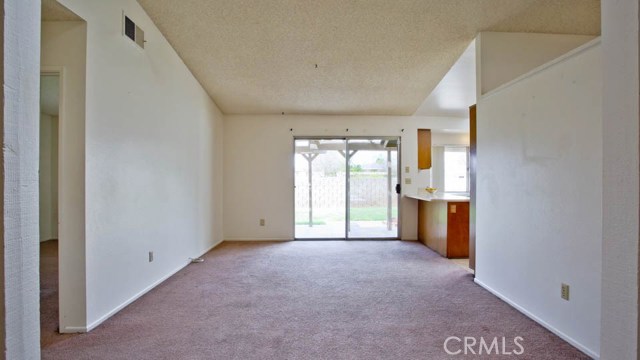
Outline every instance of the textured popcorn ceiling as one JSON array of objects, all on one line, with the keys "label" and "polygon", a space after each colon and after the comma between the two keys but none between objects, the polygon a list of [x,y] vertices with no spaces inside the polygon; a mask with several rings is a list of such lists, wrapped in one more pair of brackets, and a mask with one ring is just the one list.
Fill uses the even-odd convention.
[{"label": "textured popcorn ceiling", "polygon": [[222,110],[228,114],[278,114],[282,112],[304,114],[357,114],[412,115],[432,91],[479,31],[563,33],[597,35],[600,31],[600,2],[590,0],[273,0],[139,0],[139,2]]},{"label": "textured popcorn ceiling", "polygon": [[43,21],[78,21],[82,19],[62,5],[55,0],[42,0],[42,8],[41,8]]}]

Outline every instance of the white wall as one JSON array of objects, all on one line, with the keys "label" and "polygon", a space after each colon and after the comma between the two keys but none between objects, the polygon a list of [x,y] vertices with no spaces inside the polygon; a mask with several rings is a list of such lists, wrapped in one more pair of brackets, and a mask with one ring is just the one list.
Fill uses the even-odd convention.
[{"label": "white wall", "polygon": [[3,81],[0,117],[3,131],[2,137],[1,172],[3,196],[0,204],[3,213],[0,252],[0,283],[3,289],[0,293],[0,335],[1,343],[0,359],[20,359],[31,360],[40,359],[39,292],[38,269],[38,142],[39,102],[39,60],[40,0],[21,0],[17,1],[0,1],[3,12],[0,36],[3,40],[0,56],[3,60],[1,74]]},{"label": "white wall", "polygon": [[546,63],[591,40],[595,36],[558,34],[522,33],[482,32],[477,36],[476,49],[477,96],[482,95]]},{"label": "white wall", "polygon": [[[403,185],[403,192],[415,192],[417,188],[429,185],[429,171],[417,171],[417,128],[468,130],[468,119],[413,117],[356,116],[244,116],[225,116],[224,185],[225,240],[289,240],[294,237],[293,146],[293,136],[402,136],[401,150],[402,176],[412,178],[412,185]],[[403,197],[401,203],[402,218],[401,235],[404,240],[417,240],[417,201]],[[465,136],[435,136],[434,142],[450,142]],[[404,172],[404,166],[411,166],[409,177]],[[258,226],[261,218],[266,219],[266,227]]]},{"label": "white wall", "polygon": [[606,360],[627,359],[636,359],[640,356],[638,344],[638,294],[639,218],[640,130],[640,107],[639,96],[640,90],[639,67],[639,15],[640,9],[638,1],[602,1],[604,92],[603,99],[604,191],[603,204],[604,226],[603,230],[602,313],[601,358]]},{"label": "white wall", "polygon": [[60,96],[59,133],[59,194],[58,234],[59,242],[59,319],[61,331],[66,332],[82,331],[86,326],[86,306],[85,211],[85,167],[86,67],[87,25],[82,21],[70,22],[43,22],[41,36],[41,66],[46,71],[62,71],[61,77],[62,87]]},{"label": "white wall", "polygon": [[[189,71],[176,53],[135,0],[63,0],[63,4],[87,21],[86,189],[87,325],[89,330],[131,301],[186,265],[191,257],[199,256],[222,240],[222,114]],[[122,11],[145,31],[146,44],[144,50],[122,35]],[[148,251],[154,251],[155,261],[148,262]]]},{"label": "white wall", "polygon": [[444,184],[444,169],[445,165],[444,160],[444,146],[432,146],[432,162],[431,177],[430,186],[437,188],[440,193],[445,191]]},{"label": "white wall", "polygon": [[[478,104],[477,242],[476,281],[489,289],[592,356],[598,356],[600,345],[601,250],[602,238],[602,93],[601,48],[597,39],[581,50],[483,97]],[[571,285],[571,298],[568,302],[560,298],[561,282]]]},{"label": "white wall", "polygon": [[54,239],[58,239],[58,117],[42,113],[40,115],[40,149],[39,172],[39,192],[40,240],[41,242]]},{"label": "white wall", "polygon": [[464,145],[468,146],[470,143],[470,137],[468,131],[468,119],[463,119],[467,123],[466,125],[465,132],[456,133],[432,131],[432,146],[460,145]]}]

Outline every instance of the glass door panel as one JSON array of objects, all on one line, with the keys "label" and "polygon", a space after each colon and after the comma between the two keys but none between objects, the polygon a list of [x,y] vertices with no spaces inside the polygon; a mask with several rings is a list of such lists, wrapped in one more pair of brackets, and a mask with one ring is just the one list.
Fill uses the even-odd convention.
[{"label": "glass door panel", "polygon": [[398,179],[398,156],[399,140],[395,138],[372,138],[370,139],[349,139],[347,144],[349,171],[347,175],[348,187],[348,220],[347,237],[358,239],[389,238],[398,238],[398,195],[395,190]]},{"label": "glass door panel", "polygon": [[346,235],[346,139],[295,139],[295,239],[344,239]]}]

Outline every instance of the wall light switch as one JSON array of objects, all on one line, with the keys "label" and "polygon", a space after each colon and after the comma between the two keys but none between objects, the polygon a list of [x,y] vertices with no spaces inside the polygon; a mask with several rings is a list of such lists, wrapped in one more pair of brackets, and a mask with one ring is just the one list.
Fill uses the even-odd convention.
[{"label": "wall light switch", "polygon": [[407,166],[405,168],[405,173],[410,173],[410,168],[411,167]]},{"label": "wall light switch", "polygon": [[266,223],[265,219],[260,219],[259,223],[261,227],[262,226],[265,226],[265,222]]},{"label": "wall light switch", "polygon": [[412,184],[412,179],[410,178],[405,178],[405,184],[408,185]]}]

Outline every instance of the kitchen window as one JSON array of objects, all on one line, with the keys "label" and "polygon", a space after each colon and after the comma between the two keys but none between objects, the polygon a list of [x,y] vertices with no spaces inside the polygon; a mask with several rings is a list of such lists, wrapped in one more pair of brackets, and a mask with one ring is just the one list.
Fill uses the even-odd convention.
[{"label": "kitchen window", "polygon": [[463,146],[444,146],[444,191],[446,192],[469,193],[469,147]]}]

